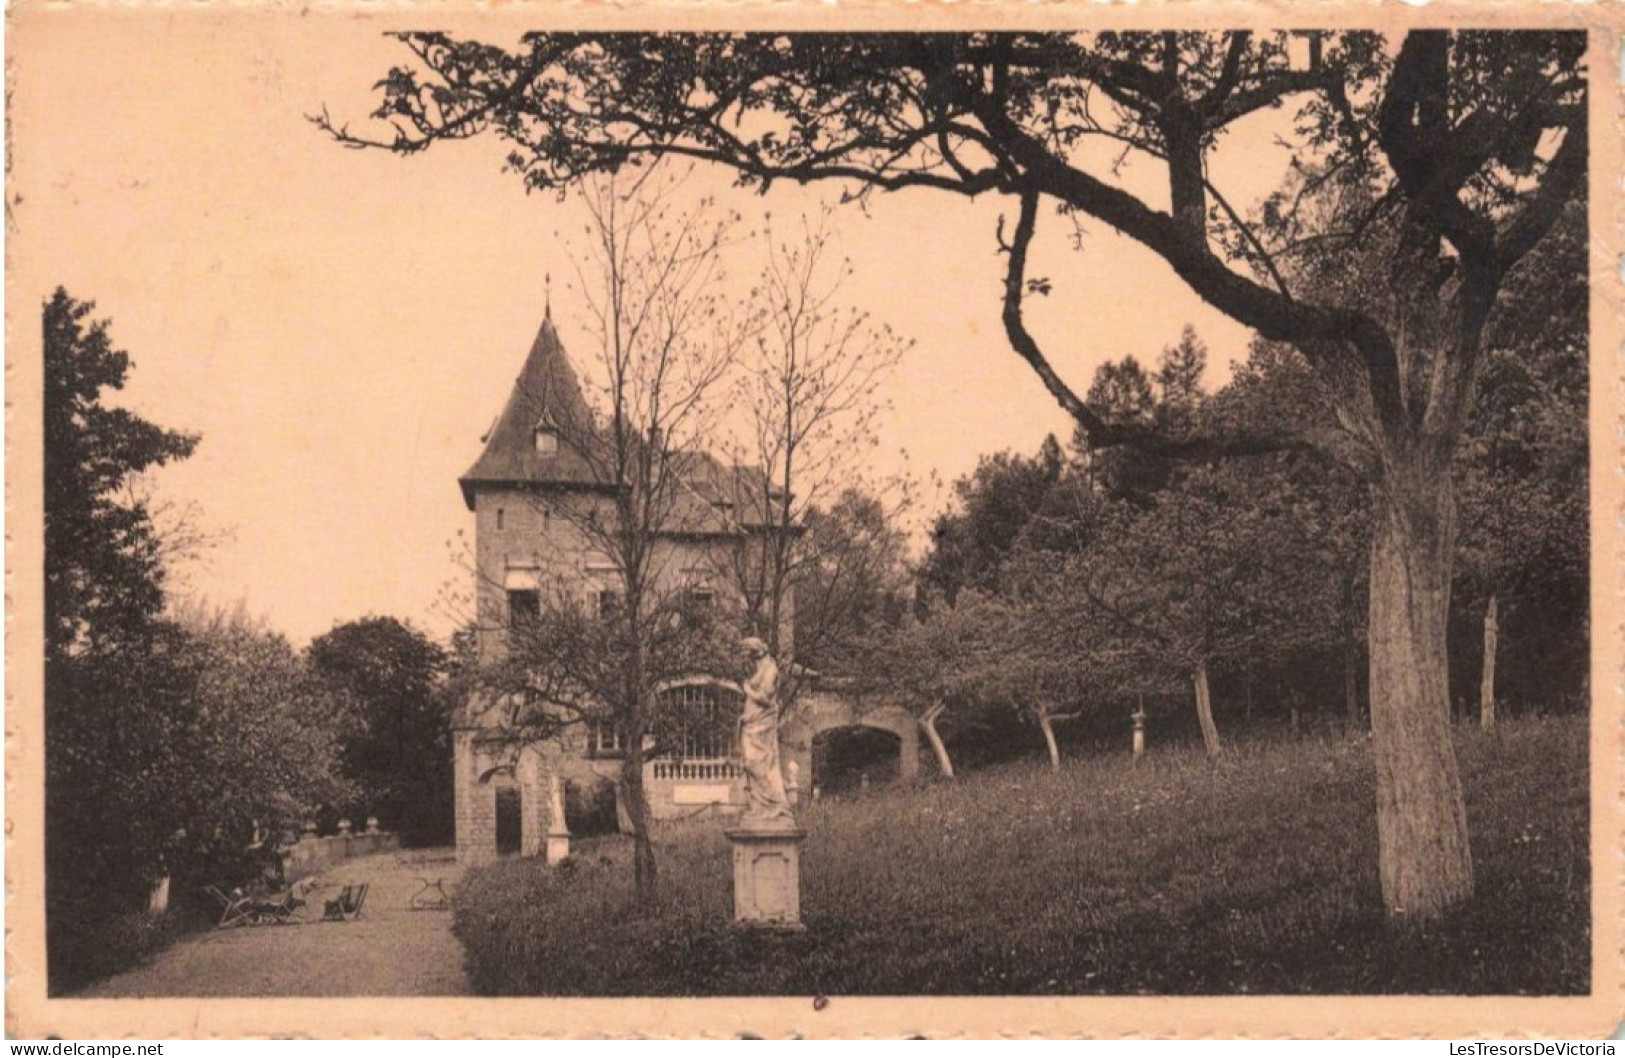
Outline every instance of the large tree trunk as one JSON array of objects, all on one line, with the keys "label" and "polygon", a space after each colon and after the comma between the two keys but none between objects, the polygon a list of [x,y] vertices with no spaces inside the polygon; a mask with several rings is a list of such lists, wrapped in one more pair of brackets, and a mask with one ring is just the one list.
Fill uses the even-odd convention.
[{"label": "large tree trunk", "polygon": [[948,779],[954,779],[954,772],[951,760],[945,745],[935,725],[945,708],[940,705],[934,705],[918,719],[918,723],[932,748],[942,777]]},{"label": "large tree trunk", "polygon": [[1498,597],[1492,593],[1487,606],[1483,623],[1483,651],[1480,696],[1480,724],[1483,729],[1488,730],[1494,727],[1496,720],[1495,689],[1496,659],[1498,636]]},{"label": "large tree trunk", "polygon": [[1374,485],[1369,625],[1371,722],[1377,775],[1379,858],[1382,889],[1390,916],[1432,917],[1472,895],[1472,869],[1463,797],[1452,740],[1448,686],[1447,627],[1453,542],[1453,497],[1447,468],[1429,467],[1424,459],[1394,457],[1385,476]]},{"label": "large tree trunk", "polygon": [[1193,680],[1198,718],[1201,728],[1206,753],[1209,758],[1217,757],[1222,751],[1222,745],[1213,715],[1207,669],[1205,663],[1199,663],[1193,674]]},{"label": "large tree trunk", "polygon": [[1037,719],[1046,744],[1049,759],[1052,770],[1059,770],[1060,764],[1060,756],[1051,718],[1047,711],[1040,710],[1037,714]]},{"label": "large tree trunk", "polygon": [[622,770],[622,784],[626,793],[625,808],[631,822],[634,853],[634,876],[636,901],[640,907],[648,908],[653,905],[657,891],[657,868],[649,833],[648,804],[643,781],[643,750],[636,740],[628,747]]}]

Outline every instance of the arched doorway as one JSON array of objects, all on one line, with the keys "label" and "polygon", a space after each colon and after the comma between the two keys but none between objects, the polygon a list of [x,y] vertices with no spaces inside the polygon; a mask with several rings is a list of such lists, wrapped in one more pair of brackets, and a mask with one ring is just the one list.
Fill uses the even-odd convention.
[{"label": "arched doorway", "polygon": [[902,751],[902,738],[892,731],[865,725],[848,725],[819,731],[812,740],[812,785],[818,789],[820,796],[839,796],[857,792],[870,785],[894,782],[899,776]]},{"label": "arched doorway", "polygon": [[497,855],[501,856],[519,854],[522,844],[522,810],[520,790],[510,782],[495,787],[495,841]]}]

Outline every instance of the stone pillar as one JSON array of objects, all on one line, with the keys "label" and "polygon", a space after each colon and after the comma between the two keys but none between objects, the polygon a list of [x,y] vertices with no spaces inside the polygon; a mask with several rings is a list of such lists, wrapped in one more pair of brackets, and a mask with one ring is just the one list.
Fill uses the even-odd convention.
[{"label": "stone pillar", "polygon": [[454,780],[454,815],[457,861],[465,865],[489,862],[495,858],[495,805],[493,788],[479,781],[478,760],[474,739],[477,729],[465,728],[453,730]]},{"label": "stone pillar", "polygon": [[570,836],[565,815],[564,787],[559,762],[553,761],[548,774],[548,825],[546,835],[546,860],[549,865],[557,864],[570,856]]},{"label": "stone pillar", "polygon": [[548,818],[547,795],[547,782],[539,753],[532,748],[520,752],[515,771],[515,779],[519,788],[521,820],[520,853],[523,857],[543,855]]},{"label": "stone pillar", "polygon": [[918,779],[920,772],[919,733],[917,724],[911,721],[900,725],[896,731],[900,738],[899,751],[899,779],[906,782]]},{"label": "stone pillar", "polygon": [[733,850],[734,925],[748,928],[792,932],[805,930],[800,915],[799,888],[800,875],[799,866],[800,847],[807,833],[788,822],[781,825],[752,823],[747,816],[740,826],[725,831]]}]

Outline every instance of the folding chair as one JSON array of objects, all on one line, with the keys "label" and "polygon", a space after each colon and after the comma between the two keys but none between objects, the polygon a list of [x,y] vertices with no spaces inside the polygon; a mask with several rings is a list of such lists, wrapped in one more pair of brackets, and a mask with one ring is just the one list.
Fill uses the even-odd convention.
[{"label": "folding chair", "polygon": [[251,924],[258,925],[292,923],[297,912],[306,906],[305,896],[308,891],[308,883],[301,882],[279,897],[272,899],[268,898],[255,901],[251,904]]},{"label": "folding chair", "polygon": [[215,928],[220,929],[242,924],[253,924],[255,915],[251,899],[236,888],[229,894],[212,885],[207,885],[203,889],[221,905],[222,911]]},{"label": "folding chair", "polygon": [[370,882],[357,885],[346,885],[336,899],[325,901],[324,921],[351,921],[361,916],[370,885]]}]

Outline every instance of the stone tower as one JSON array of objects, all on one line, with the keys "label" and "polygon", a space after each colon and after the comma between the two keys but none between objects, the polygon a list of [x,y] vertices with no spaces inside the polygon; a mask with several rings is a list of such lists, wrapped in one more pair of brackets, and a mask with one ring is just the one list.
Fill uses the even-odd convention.
[{"label": "stone tower", "polygon": [[[582,449],[593,423],[577,375],[561,343],[549,308],[499,418],[484,440],[483,452],[459,481],[464,501],[475,517],[477,644],[481,658],[489,661],[505,649],[506,628],[524,610],[535,612],[548,585],[564,579],[579,583],[591,577],[585,544],[566,519],[551,517],[557,504],[591,501],[594,477]],[[518,809],[518,853],[530,856],[567,848],[556,754],[546,755],[540,747],[523,746],[487,721],[477,700],[453,724],[456,828],[459,860],[478,862],[498,853],[504,804]]]}]

